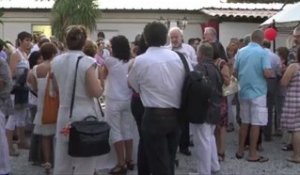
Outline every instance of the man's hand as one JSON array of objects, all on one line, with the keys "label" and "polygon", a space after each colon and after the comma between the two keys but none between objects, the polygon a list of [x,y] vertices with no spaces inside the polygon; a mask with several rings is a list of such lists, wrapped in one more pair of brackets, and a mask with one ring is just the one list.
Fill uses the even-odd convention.
[{"label": "man's hand", "polygon": [[266,69],[265,68],[264,73],[265,78],[271,78],[272,76],[272,70],[270,69]]}]

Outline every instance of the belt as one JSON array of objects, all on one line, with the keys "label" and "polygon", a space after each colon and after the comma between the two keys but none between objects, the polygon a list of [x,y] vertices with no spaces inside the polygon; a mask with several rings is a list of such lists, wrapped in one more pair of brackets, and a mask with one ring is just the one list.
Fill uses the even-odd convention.
[{"label": "belt", "polygon": [[177,115],[179,111],[177,108],[161,108],[149,107],[145,107],[145,112],[152,112],[158,114],[173,114]]}]

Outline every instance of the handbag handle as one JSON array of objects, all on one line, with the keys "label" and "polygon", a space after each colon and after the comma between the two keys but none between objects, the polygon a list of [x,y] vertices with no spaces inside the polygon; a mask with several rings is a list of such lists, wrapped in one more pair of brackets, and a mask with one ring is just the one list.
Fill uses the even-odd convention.
[{"label": "handbag handle", "polygon": [[100,110],[100,112],[102,116],[103,117],[104,117],[104,113],[102,107],[101,106],[101,102],[100,104],[99,98],[97,98],[97,102]]},{"label": "handbag handle", "polygon": [[71,100],[70,113],[69,118],[71,119],[73,111],[74,102],[75,96],[75,92],[76,84],[77,74],[79,62],[81,60],[82,56],[79,56],[77,59],[75,71],[75,76],[73,84],[73,87]]},{"label": "handbag handle", "polygon": [[90,119],[94,120],[95,121],[99,120],[94,116],[88,116],[86,117],[82,120],[87,121]]}]

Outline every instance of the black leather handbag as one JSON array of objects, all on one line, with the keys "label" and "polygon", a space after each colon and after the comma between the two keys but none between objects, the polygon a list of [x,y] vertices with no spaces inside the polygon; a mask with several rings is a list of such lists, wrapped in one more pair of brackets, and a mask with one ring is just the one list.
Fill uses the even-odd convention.
[{"label": "black leather handbag", "polygon": [[[68,154],[72,157],[86,157],[97,156],[105,154],[110,152],[109,137],[110,127],[107,123],[103,121],[99,121],[97,117],[93,116],[87,116],[81,121],[76,121],[71,123],[68,148]],[[82,57],[78,57],[77,64],[76,62],[75,76],[72,94],[71,104],[70,111],[70,119],[72,116],[75,94],[76,82],[78,66],[79,62]],[[98,101],[99,106],[103,117],[104,116],[99,100]]]}]

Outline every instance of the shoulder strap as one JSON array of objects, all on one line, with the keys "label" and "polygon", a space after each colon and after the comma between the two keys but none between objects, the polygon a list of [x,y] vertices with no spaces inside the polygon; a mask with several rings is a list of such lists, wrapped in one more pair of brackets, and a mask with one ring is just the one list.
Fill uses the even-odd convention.
[{"label": "shoulder strap", "polygon": [[69,118],[73,117],[72,116],[74,103],[75,95],[76,84],[77,74],[79,62],[81,60],[82,56],[79,56],[77,59],[75,71],[75,76],[73,84],[73,87],[71,100],[70,113]]},{"label": "shoulder strap", "polygon": [[98,104],[102,117],[104,117],[104,113],[102,108],[101,105],[99,98],[96,98]]},{"label": "shoulder strap", "polygon": [[185,56],[181,53],[177,51],[175,51],[179,56],[180,57],[185,69],[186,74],[190,72],[190,71],[187,60],[186,60]]}]

